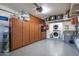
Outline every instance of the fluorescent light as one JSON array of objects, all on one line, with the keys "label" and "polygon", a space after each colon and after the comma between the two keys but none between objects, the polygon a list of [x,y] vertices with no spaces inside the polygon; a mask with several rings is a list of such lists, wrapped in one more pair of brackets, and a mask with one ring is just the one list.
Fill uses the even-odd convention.
[{"label": "fluorescent light", "polygon": [[42,5],[43,11],[41,12],[45,14],[49,12],[49,8],[48,8],[44,6],[43,7]]}]

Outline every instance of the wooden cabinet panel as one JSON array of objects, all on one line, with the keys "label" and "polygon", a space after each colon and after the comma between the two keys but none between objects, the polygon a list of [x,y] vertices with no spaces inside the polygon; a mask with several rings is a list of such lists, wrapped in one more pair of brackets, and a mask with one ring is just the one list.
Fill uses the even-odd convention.
[{"label": "wooden cabinet panel", "polygon": [[46,32],[44,32],[44,39],[46,39]]},{"label": "wooden cabinet panel", "polygon": [[35,41],[38,41],[39,39],[39,24],[35,24],[35,30],[34,28],[35,32]]},{"label": "wooden cabinet panel", "polygon": [[41,32],[41,26],[44,24],[39,24],[39,39],[41,40],[46,38],[46,32]]},{"label": "wooden cabinet panel", "polygon": [[[18,38],[18,47],[22,47],[22,40],[23,42],[22,38],[22,34],[23,36],[22,31],[23,31],[22,27],[23,25],[22,24],[23,22],[18,20],[18,21],[17,25],[18,29],[16,32],[18,33],[17,38],[18,36],[17,40]],[[18,26],[18,24],[19,24],[19,25]]]},{"label": "wooden cabinet panel", "polygon": [[9,22],[9,27],[10,25],[9,30],[9,37],[10,43],[9,47],[10,45],[10,50],[13,50],[14,46],[13,43],[14,45],[14,41],[11,40],[13,40],[13,36],[12,33],[13,35],[12,30],[13,29],[12,27],[13,25],[12,24],[13,20],[12,22],[13,19],[10,19]]},{"label": "wooden cabinet panel", "polygon": [[40,24],[38,25],[39,31],[39,32],[38,36],[40,37],[38,37],[40,41],[41,39],[41,25]]},{"label": "wooden cabinet panel", "polygon": [[[11,29],[11,50],[12,50],[16,49],[18,45],[17,46],[16,34],[17,36],[16,28],[17,30],[15,19],[11,19],[12,24]],[[15,25],[14,26],[14,24],[15,24]]]},{"label": "wooden cabinet panel", "polygon": [[12,24],[12,30],[11,35],[12,33],[11,45],[11,47],[12,45],[11,50],[13,50],[17,48],[22,47],[22,21],[16,20],[18,19],[13,19]]},{"label": "wooden cabinet panel", "polygon": [[40,34],[42,35],[42,39],[45,39],[46,38],[46,34],[47,33],[43,32]]},{"label": "wooden cabinet panel", "polygon": [[30,42],[30,38],[29,37],[30,33],[29,22],[23,22],[23,46],[29,44]]},{"label": "wooden cabinet panel", "polygon": [[9,25],[10,23],[10,29],[11,39],[10,43],[11,41],[11,50],[13,50],[23,46],[29,44],[33,42],[38,41],[45,38],[45,33],[42,33],[41,30],[41,26],[44,22],[38,18],[33,16],[31,16],[30,20],[31,18],[31,20],[27,22],[25,22],[25,21],[14,18],[11,18]]},{"label": "wooden cabinet panel", "polygon": [[35,32],[34,27],[34,23],[30,23],[30,43],[34,42],[35,40]]}]

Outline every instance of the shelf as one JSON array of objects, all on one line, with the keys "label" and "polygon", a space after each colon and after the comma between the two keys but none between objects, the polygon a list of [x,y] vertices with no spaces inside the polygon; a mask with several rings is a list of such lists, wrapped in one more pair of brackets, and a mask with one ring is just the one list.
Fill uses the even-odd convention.
[{"label": "shelf", "polygon": [[72,14],[73,15],[79,15],[79,8],[78,10],[74,10]]},{"label": "shelf", "polygon": [[75,30],[65,30],[62,32],[75,32]]},{"label": "shelf", "polygon": [[78,9],[73,12],[79,12],[79,9]]},{"label": "shelf", "polygon": [[70,21],[71,18],[66,18],[68,19],[62,19],[50,21],[45,21],[49,23],[54,23],[61,22]]}]

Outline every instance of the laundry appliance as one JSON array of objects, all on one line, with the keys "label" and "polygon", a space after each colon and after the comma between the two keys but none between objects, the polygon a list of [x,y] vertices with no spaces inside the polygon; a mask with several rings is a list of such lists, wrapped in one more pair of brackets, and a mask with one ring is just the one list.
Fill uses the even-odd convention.
[{"label": "laundry appliance", "polygon": [[58,38],[56,39],[60,38],[60,31],[58,30],[53,30],[53,34],[52,32],[53,38]]},{"label": "laundry appliance", "polygon": [[60,39],[58,38],[63,38],[63,26],[61,22],[59,23],[49,23],[48,27],[49,25],[49,30],[47,30],[47,38],[55,38]]},{"label": "laundry appliance", "polygon": [[9,24],[8,17],[2,16],[0,16],[0,52],[8,52],[9,50]]},{"label": "laundry appliance", "polygon": [[60,34],[59,25],[58,24],[54,24],[53,27],[53,33],[52,31],[53,38],[60,38]]}]

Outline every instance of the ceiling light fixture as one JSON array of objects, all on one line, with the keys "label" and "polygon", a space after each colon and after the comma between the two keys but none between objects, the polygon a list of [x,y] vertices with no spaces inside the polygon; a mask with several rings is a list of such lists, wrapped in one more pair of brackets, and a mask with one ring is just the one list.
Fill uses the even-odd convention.
[{"label": "ceiling light fixture", "polygon": [[42,12],[43,11],[42,7],[35,3],[33,3],[37,8],[35,9],[39,12]]},{"label": "ceiling light fixture", "polygon": [[38,4],[34,3],[33,3],[37,8],[35,9],[39,12],[45,14],[48,12],[49,12],[49,8],[48,8],[45,6],[39,6]]},{"label": "ceiling light fixture", "polygon": [[45,6],[42,7],[43,9],[42,13],[45,14],[49,12],[49,8],[48,8]]}]

